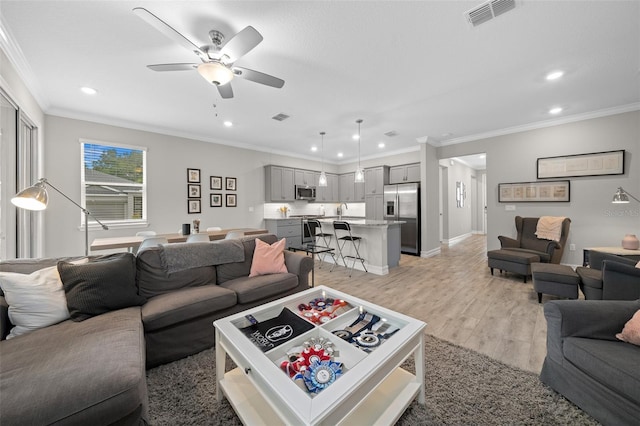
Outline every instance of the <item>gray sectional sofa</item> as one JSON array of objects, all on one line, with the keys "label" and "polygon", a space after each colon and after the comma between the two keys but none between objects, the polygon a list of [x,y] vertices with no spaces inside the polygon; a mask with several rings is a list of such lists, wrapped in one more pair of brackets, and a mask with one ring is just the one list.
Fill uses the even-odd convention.
[{"label": "gray sectional sofa", "polygon": [[560,300],[547,302],[544,306],[544,312],[547,322],[547,353],[540,376],[541,380],[595,418],[604,425],[638,425],[640,420],[640,347],[616,339],[615,334],[621,332],[626,323],[640,308],[640,300],[633,301],[587,300]]},{"label": "gray sectional sofa", "polygon": [[[312,259],[298,253],[284,252],[288,273],[248,277],[255,246],[255,235],[238,241],[226,240],[218,243],[217,251],[227,246],[242,253],[242,260],[191,267],[173,272],[168,270],[166,254],[162,248],[151,248],[140,252],[135,260],[137,293],[147,301],[140,306],[132,306],[103,313],[78,322],[70,319],[8,340],[4,339],[12,325],[9,320],[7,301],[0,296],[0,326],[3,339],[0,344],[0,425],[49,424],[134,425],[147,423],[147,394],[145,369],[185,357],[214,345],[214,320],[308,288],[308,275],[313,265]],[[20,259],[0,262],[0,271],[28,273],[56,264],[60,259]],[[191,254],[208,253],[211,243],[193,243],[187,248]],[[278,240],[274,235],[267,234],[256,237],[270,244]]]}]

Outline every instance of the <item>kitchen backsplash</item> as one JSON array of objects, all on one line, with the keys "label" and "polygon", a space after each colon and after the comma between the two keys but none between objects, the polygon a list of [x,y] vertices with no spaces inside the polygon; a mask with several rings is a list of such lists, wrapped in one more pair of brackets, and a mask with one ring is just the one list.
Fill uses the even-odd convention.
[{"label": "kitchen backsplash", "polygon": [[[314,215],[337,216],[337,208],[341,205],[337,203],[311,203],[304,201],[281,203],[264,203],[264,218],[280,218],[285,217],[281,210],[287,209],[287,216]],[[343,216],[356,217],[365,217],[365,203],[347,203],[347,209],[343,211]]]}]

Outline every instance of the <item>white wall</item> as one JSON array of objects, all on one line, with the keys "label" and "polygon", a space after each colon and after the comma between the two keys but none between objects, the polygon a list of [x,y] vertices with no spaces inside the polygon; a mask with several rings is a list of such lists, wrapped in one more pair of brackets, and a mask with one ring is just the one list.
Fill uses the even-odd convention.
[{"label": "white wall", "polygon": [[[570,217],[572,221],[568,244],[575,244],[576,250],[571,252],[566,249],[561,263],[576,265],[582,263],[582,249],[595,246],[620,246],[622,238],[628,233],[640,234],[640,205],[634,201],[625,205],[610,203],[617,186],[621,186],[638,197],[640,193],[640,111],[626,113],[591,119],[461,144],[438,148],[439,159],[482,152],[487,153],[487,201],[488,215],[487,246],[489,250],[499,248],[498,235],[515,236],[514,216],[518,215],[532,217],[546,215]],[[626,150],[625,175],[583,177],[571,178],[571,201],[567,203],[511,203],[516,205],[516,211],[505,211],[505,204],[498,202],[497,189],[499,183],[536,181],[536,158],[606,151],[622,149]]]},{"label": "white wall", "polygon": [[[161,233],[177,232],[182,223],[190,223],[195,219],[201,219],[201,230],[211,226],[219,226],[223,228],[242,227],[261,227],[264,211],[264,165],[275,164],[320,170],[320,163],[194,140],[55,116],[46,116],[46,128],[45,143],[48,148],[44,174],[50,181],[73,199],[80,201],[80,139],[85,138],[97,141],[134,145],[147,147],[148,217],[149,229]],[[45,213],[45,256],[77,255],[84,252],[84,231],[80,230],[81,214],[77,208],[56,194],[51,192],[49,206]],[[209,189],[209,179],[211,175],[237,178],[237,207],[209,207],[209,194],[215,192],[224,194],[229,191],[213,191]],[[187,168],[201,169],[202,214],[187,214],[187,186],[186,173]],[[131,235],[141,229],[137,228],[129,229],[90,230],[90,242],[95,238]]]}]

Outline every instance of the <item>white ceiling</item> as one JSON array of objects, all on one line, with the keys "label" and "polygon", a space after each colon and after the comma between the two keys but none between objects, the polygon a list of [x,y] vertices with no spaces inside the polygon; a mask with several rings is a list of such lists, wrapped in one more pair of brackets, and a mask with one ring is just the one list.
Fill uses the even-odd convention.
[{"label": "white ceiling", "polygon": [[[425,139],[436,146],[585,116],[640,108],[640,1],[518,1],[515,9],[475,28],[467,23],[463,13],[482,2],[450,1],[59,1],[0,0],[0,17],[8,40],[0,41],[46,113],[104,122],[301,157],[320,159],[320,152],[311,152],[312,145],[320,145],[319,131],[327,131],[324,144],[326,160],[342,164],[357,159],[356,119],[362,118],[362,158],[415,149]],[[196,57],[154,29],[130,11],[137,6],[145,7],[198,45],[206,44],[208,31],[215,28],[229,37],[251,24],[263,35],[264,41],[235,64],[283,78],[286,82],[281,90],[238,79],[232,81],[235,98],[226,100],[194,71],[159,73],[145,68],[149,64],[198,61]],[[565,71],[564,77],[554,82],[545,81],[545,74],[558,68]],[[98,89],[98,95],[88,97],[78,90],[82,85]],[[559,116],[551,117],[547,110],[558,105],[565,109]],[[283,123],[270,119],[279,112],[292,116]],[[222,125],[225,119],[235,123],[231,129]],[[383,136],[388,131],[398,132],[396,137]]]}]

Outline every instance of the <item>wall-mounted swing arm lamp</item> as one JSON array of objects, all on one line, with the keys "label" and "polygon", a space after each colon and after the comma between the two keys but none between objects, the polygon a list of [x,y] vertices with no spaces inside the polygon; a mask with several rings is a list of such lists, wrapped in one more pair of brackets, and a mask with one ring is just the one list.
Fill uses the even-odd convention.
[{"label": "wall-mounted swing arm lamp", "polygon": [[81,209],[85,216],[85,255],[89,255],[88,228],[88,218],[91,217],[105,230],[109,230],[107,226],[101,222],[86,209],[74,201],[60,190],[54,186],[45,178],[41,178],[36,184],[24,189],[15,195],[11,200],[12,204],[20,208],[37,211],[43,210],[47,208],[48,200],[47,185],[53,189],[76,206]]},{"label": "wall-mounted swing arm lamp", "polygon": [[615,204],[622,203],[629,203],[629,197],[630,197],[639,202],[640,202],[640,200],[631,194],[625,191],[622,187],[618,187],[618,188],[612,199],[612,203],[617,203]]}]

